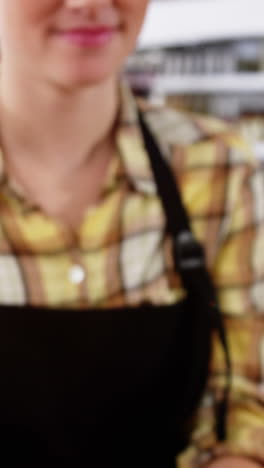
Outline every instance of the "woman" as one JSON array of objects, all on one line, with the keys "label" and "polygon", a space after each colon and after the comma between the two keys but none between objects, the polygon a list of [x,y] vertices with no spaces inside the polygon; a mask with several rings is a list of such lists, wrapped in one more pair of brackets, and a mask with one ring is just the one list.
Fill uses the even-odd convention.
[{"label": "woman", "polygon": [[[120,83],[119,74],[126,57],[133,49],[147,8],[148,0],[0,0],[1,42],[1,202],[0,206],[1,234],[0,290],[1,316],[1,393],[2,465],[20,463],[40,467],[56,462],[63,466],[174,466],[179,451],[185,449],[178,461],[180,467],[257,468],[264,462],[264,400],[261,388],[261,354],[264,332],[262,300],[264,263],[261,257],[261,224],[263,220],[261,195],[263,176],[238,137],[222,124],[209,119],[186,116],[164,109],[146,109],[145,105],[138,106],[126,86]],[[208,312],[207,297],[191,296],[188,312],[195,314],[189,324],[181,281],[188,291],[189,274],[180,269],[186,259],[175,244],[177,273],[173,261],[171,232],[179,230],[180,219],[184,227],[183,245],[188,249],[190,233],[185,211],[178,197],[176,179],[195,235],[205,244],[207,265],[215,279],[228,330],[234,376],[228,408],[226,437],[217,437],[214,406],[225,385],[224,359],[216,337],[207,396],[198,408],[207,361],[201,362],[203,344],[208,338],[195,315],[201,305]],[[189,336],[176,336],[181,348],[175,345],[174,333],[182,324],[189,325]],[[192,392],[196,384],[199,388],[192,400],[192,412],[181,411]],[[190,259],[198,264],[198,272],[209,282],[200,258]],[[172,198],[163,194],[166,186],[171,188]],[[186,376],[189,385],[177,393]],[[193,364],[196,353],[202,370]],[[169,161],[173,181],[165,170]],[[190,380],[189,370],[197,374],[197,379]],[[203,294],[211,295],[206,287]]]}]

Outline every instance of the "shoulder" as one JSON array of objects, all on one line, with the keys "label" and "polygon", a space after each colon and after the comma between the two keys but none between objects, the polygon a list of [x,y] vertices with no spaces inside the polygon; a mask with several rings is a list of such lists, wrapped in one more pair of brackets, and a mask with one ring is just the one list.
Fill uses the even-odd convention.
[{"label": "shoulder", "polygon": [[[235,166],[243,164],[253,166],[258,165],[249,145],[237,131],[233,126],[222,120],[215,117],[176,110],[173,108],[165,106],[156,106],[141,102],[139,105],[142,110],[144,117],[160,146],[163,151],[164,156],[173,161],[175,158],[185,166],[186,164],[189,169],[192,165],[196,166],[204,165],[209,166],[222,165]],[[175,155],[177,152],[177,159]]]},{"label": "shoulder", "polygon": [[263,167],[257,161],[249,145],[231,125],[214,117],[182,112],[166,107],[149,107],[145,106],[143,110],[144,117],[170,166],[180,189],[183,201],[190,219],[195,235],[206,246],[209,264],[213,264],[219,243],[219,239],[228,231],[235,208],[242,202],[244,206],[237,214],[236,223],[240,223],[240,217],[249,224],[255,223],[254,217],[263,218],[263,203],[264,177]]}]

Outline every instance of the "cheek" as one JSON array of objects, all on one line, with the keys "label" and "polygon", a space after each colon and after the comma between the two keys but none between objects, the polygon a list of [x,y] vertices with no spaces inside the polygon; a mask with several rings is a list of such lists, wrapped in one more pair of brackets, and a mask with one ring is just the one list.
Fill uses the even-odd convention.
[{"label": "cheek", "polygon": [[2,2],[1,9],[0,13],[2,18],[5,18],[5,23],[12,25],[13,23],[18,24],[33,24],[42,21],[47,17],[58,9],[61,4],[61,0],[7,0]]},{"label": "cheek", "polygon": [[35,51],[39,50],[41,40],[43,33],[46,29],[53,14],[60,6],[62,0],[0,0],[0,23],[2,56],[7,55],[17,57],[17,62],[22,52],[28,51],[30,56],[30,51]]},{"label": "cheek", "polygon": [[127,29],[132,39],[136,39],[138,35],[145,17],[146,12],[148,4],[149,4],[149,0],[119,0],[119,7],[123,14],[126,23]]},{"label": "cheek", "polygon": [[148,4],[149,4],[149,0],[119,0],[119,6],[121,11],[123,11],[128,21],[132,24],[134,23],[136,27],[137,26],[141,24],[143,22]]},{"label": "cheek", "polygon": [[43,22],[53,14],[60,8],[61,4],[61,0],[24,0],[20,3],[23,3],[23,10],[22,14],[25,20],[32,24],[37,23]]}]

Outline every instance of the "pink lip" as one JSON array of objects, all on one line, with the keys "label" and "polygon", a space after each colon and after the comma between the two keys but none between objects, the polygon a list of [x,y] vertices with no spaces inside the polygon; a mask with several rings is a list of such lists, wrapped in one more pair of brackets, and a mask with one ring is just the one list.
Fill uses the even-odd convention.
[{"label": "pink lip", "polygon": [[89,47],[103,46],[108,44],[112,39],[114,35],[117,31],[117,28],[103,27],[97,27],[95,28],[79,28],[68,30],[63,31],[59,31],[57,34],[62,38],[73,44],[80,46]]}]

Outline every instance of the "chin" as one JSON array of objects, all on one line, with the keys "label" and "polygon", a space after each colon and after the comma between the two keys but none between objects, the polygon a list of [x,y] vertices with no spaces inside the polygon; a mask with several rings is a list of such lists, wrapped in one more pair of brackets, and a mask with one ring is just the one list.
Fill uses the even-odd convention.
[{"label": "chin", "polygon": [[67,79],[59,80],[57,81],[61,88],[63,88],[70,91],[72,90],[76,90],[81,88],[98,86],[107,80],[111,75],[107,74],[101,74],[99,75],[93,75],[85,76],[71,77]]},{"label": "chin", "polygon": [[117,76],[121,67],[120,65],[120,61],[116,59],[115,63],[110,60],[100,60],[99,63],[95,61],[88,63],[74,64],[63,66],[56,70],[56,76],[54,76],[56,83],[61,87],[69,90],[87,87],[91,86],[92,87],[99,85],[114,76]]}]

